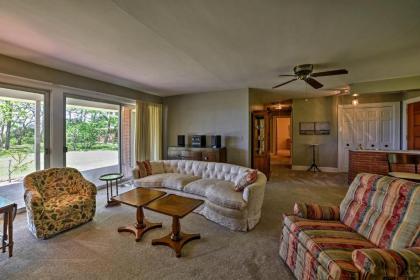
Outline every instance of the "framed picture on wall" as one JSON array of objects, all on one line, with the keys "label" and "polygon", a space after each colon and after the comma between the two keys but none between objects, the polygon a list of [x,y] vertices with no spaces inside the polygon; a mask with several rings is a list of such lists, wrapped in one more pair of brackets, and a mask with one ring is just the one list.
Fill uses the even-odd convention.
[{"label": "framed picture on wall", "polygon": [[314,135],[315,133],[315,122],[300,122],[299,125],[299,130],[301,135]]},{"label": "framed picture on wall", "polygon": [[315,134],[320,135],[329,135],[330,133],[330,123],[328,122],[316,122],[315,125]]}]

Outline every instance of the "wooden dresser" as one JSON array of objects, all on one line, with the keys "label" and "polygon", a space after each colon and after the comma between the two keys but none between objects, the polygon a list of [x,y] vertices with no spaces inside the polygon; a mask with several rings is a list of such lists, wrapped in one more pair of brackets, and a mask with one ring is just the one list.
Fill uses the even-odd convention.
[{"label": "wooden dresser", "polygon": [[227,158],[227,152],[226,147],[218,148],[214,148],[206,147],[202,148],[194,147],[185,147],[169,146],[168,149],[167,159],[171,160],[172,159],[196,160],[202,161],[217,162],[226,162]]}]

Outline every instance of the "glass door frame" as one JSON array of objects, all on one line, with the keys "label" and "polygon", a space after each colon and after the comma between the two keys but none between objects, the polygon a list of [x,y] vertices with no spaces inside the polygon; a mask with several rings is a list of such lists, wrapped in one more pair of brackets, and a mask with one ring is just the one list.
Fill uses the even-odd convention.
[{"label": "glass door frame", "polygon": [[43,106],[44,114],[43,119],[44,117],[43,127],[44,131],[43,135],[44,139],[44,166],[40,170],[49,168],[51,161],[50,132],[50,109],[51,111],[50,102],[50,94],[51,94],[50,90],[43,89],[39,88],[35,88],[6,83],[0,82],[0,88],[4,88],[9,89],[23,91],[30,93],[42,95],[44,104]]},{"label": "glass door frame", "polygon": [[63,97],[63,166],[66,167],[67,142],[66,125],[66,112],[67,98],[79,99],[88,101],[104,103],[116,105],[119,107],[118,112],[118,169],[121,174],[122,172],[122,149],[121,142],[122,112],[122,108],[123,104],[121,103],[99,98],[94,98],[81,95],[64,92]]}]

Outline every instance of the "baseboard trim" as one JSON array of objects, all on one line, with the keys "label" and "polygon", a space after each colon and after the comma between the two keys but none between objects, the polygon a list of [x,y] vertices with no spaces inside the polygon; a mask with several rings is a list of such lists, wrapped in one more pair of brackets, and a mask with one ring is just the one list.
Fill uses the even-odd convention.
[{"label": "baseboard trim", "polygon": [[[339,171],[340,170],[336,167],[319,167],[320,170],[324,172],[329,172],[338,173]],[[300,171],[304,171],[308,170],[310,166],[292,165],[292,170]]]}]

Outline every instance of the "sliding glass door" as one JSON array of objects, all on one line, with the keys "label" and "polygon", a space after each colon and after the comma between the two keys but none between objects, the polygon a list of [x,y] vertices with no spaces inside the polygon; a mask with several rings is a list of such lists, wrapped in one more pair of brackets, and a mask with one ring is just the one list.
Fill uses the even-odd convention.
[{"label": "sliding glass door", "polygon": [[102,183],[97,179],[102,175],[108,173],[120,172],[120,105],[99,101],[82,99],[74,96],[66,96],[65,101],[65,164],[66,166],[75,168],[82,172],[85,177],[96,184]]},{"label": "sliding glass door", "polygon": [[49,167],[49,155],[44,151],[48,151],[49,134],[48,123],[48,94],[45,92],[39,92],[36,90],[26,89],[4,86],[0,86],[0,196],[17,202],[19,208],[24,207],[23,198],[23,188],[22,183],[24,176],[32,172]]}]

